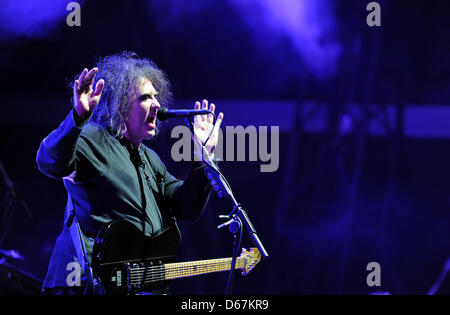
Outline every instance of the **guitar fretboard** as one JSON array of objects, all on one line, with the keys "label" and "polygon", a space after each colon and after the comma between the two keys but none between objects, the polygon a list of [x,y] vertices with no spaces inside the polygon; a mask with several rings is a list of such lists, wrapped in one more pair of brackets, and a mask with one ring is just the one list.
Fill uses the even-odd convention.
[{"label": "guitar fretboard", "polygon": [[[231,266],[232,258],[223,258],[221,259],[205,260],[188,262],[180,263],[172,263],[164,265],[165,275],[165,279],[167,280],[192,276],[228,270],[232,267]],[[239,269],[244,267],[244,261],[242,258],[238,257],[235,265],[235,269]]]},{"label": "guitar fretboard", "polygon": [[[130,285],[139,284],[188,277],[204,274],[223,271],[231,269],[232,258],[223,258],[217,259],[196,261],[177,263],[170,263],[159,266],[135,267],[130,268]],[[235,264],[235,269],[240,269],[245,267],[245,259],[238,257]]]}]

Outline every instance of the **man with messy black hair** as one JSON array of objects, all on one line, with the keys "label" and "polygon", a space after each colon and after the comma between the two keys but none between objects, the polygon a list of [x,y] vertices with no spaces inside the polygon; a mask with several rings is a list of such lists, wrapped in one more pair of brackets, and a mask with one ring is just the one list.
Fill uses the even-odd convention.
[{"label": "man with messy black hair", "polygon": [[[125,130],[125,121],[129,116],[132,106],[133,99],[129,97],[134,91],[136,83],[143,83],[146,79],[150,81],[156,93],[155,96],[158,102],[161,107],[170,107],[172,100],[172,93],[170,83],[164,72],[158,68],[151,60],[144,58],[138,58],[136,54],[131,52],[124,52],[117,55],[113,55],[102,58],[97,62],[96,68],[98,71],[94,77],[93,86],[100,84],[99,88],[102,88],[101,94],[102,96],[93,111],[92,121],[99,123],[109,130],[112,135],[120,138]],[[74,85],[79,84],[79,80],[75,80]],[[104,85],[105,80],[108,84]]]},{"label": "man with messy black hair", "polygon": [[[62,178],[68,194],[64,227],[55,244],[43,288],[44,294],[82,294],[87,286],[87,278],[83,277],[84,283],[73,286],[68,283],[69,265],[79,260],[69,227],[74,213],[80,226],[89,262],[92,258],[92,247],[97,233],[105,224],[114,220],[124,220],[133,224],[149,237],[162,231],[171,219],[194,221],[199,217],[206,204],[211,189],[200,162],[193,161],[190,175],[182,182],[171,175],[155,152],[141,142],[155,136],[158,128],[156,119],[160,108],[169,106],[172,99],[170,84],[165,74],[149,59],[139,57],[133,53],[125,52],[100,59],[92,70],[85,69],[73,83],[73,109],[57,129],[51,132],[41,143],[37,156],[37,164],[42,173],[53,178]],[[200,143],[207,141],[205,148],[212,155],[217,144],[220,125],[224,115],[220,112],[214,125],[212,115],[195,116],[193,130]],[[215,105],[204,101],[195,103],[194,109],[207,109],[214,113]]]}]

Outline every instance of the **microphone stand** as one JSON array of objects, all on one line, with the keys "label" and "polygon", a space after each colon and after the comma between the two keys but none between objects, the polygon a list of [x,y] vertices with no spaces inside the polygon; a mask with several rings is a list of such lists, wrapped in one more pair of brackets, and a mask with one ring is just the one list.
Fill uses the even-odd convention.
[{"label": "microphone stand", "polygon": [[[202,151],[201,161],[207,166],[205,172],[210,180],[219,197],[229,197],[229,198],[233,205],[232,211],[228,214],[227,218],[235,218],[236,216],[239,221],[245,228],[253,242],[259,250],[263,259],[267,259],[269,256],[260,239],[254,227],[251,222],[249,217],[242,207],[240,203],[238,203],[231,190],[230,186],[223,175],[215,165],[205,147],[197,138],[194,132],[192,123],[189,120],[185,119],[186,124],[193,134],[193,139]],[[233,273],[234,266],[232,266],[231,272]]]}]

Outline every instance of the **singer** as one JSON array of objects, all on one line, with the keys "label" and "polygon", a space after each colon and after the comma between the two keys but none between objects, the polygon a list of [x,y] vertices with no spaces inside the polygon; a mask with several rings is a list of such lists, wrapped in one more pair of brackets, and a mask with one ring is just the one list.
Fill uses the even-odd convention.
[{"label": "singer", "polygon": [[[176,220],[195,221],[201,214],[207,202],[211,187],[203,171],[204,165],[193,160],[190,175],[183,181],[172,176],[156,153],[141,142],[156,136],[158,132],[158,111],[169,106],[172,100],[171,87],[166,75],[149,59],[138,57],[135,53],[125,52],[101,58],[92,70],[84,69],[73,83],[73,108],[61,124],[43,140],[37,153],[37,164],[40,171],[50,177],[63,180],[68,195],[63,228],[52,253],[43,289],[43,294],[93,294],[95,290],[88,283],[99,284],[96,280],[89,282],[89,274],[81,267],[81,280],[77,281],[77,269],[68,268],[78,262],[82,267],[83,249],[91,265],[94,242],[100,230],[111,221],[120,220],[132,223],[145,236],[157,236],[169,226],[176,226]],[[213,126],[212,114],[194,117],[194,133],[201,143],[208,140],[204,147],[212,157],[218,141],[219,129],[224,116],[221,112]],[[215,112],[215,105],[205,100],[195,103],[194,109]],[[157,294],[168,293],[166,288],[151,291]],[[74,227],[78,224],[81,237],[77,239]]]}]

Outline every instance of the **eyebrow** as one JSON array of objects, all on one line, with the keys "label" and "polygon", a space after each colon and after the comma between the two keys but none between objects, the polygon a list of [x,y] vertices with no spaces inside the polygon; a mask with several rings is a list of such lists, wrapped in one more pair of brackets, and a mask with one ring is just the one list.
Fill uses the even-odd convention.
[{"label": "eyebrow", "polygon": [[155,92],[150,93],[146,93],[139,96],[138,99],[143,100],[147,98],[152,96],[153,95],[155,96],[159,94],[159,93],[155,91]]}]

